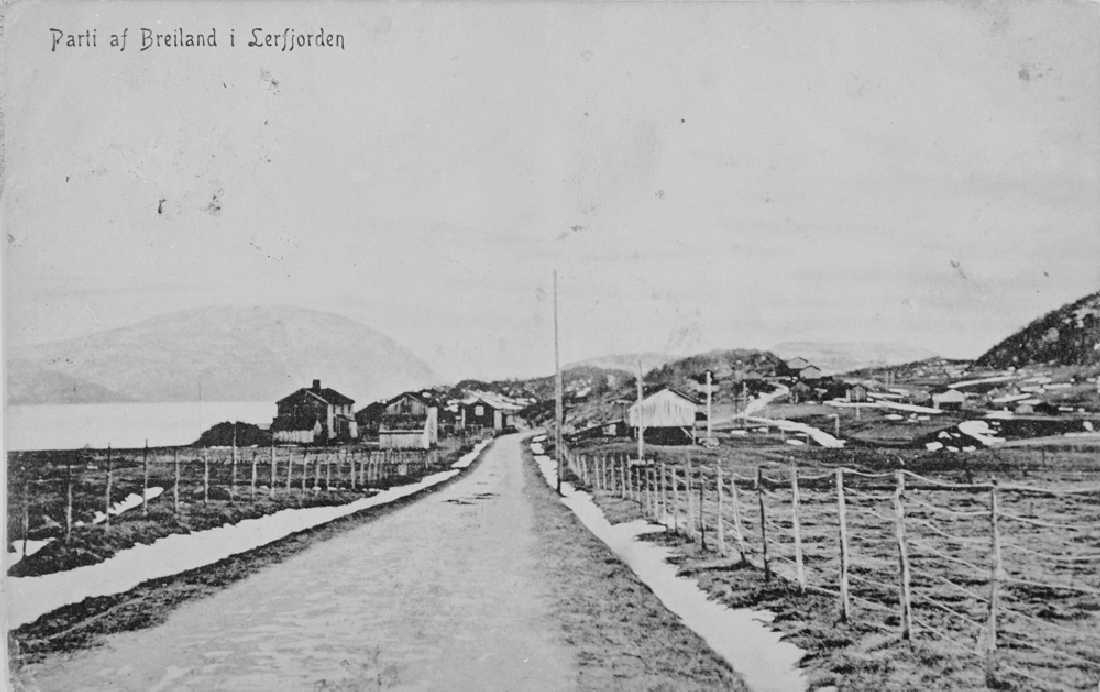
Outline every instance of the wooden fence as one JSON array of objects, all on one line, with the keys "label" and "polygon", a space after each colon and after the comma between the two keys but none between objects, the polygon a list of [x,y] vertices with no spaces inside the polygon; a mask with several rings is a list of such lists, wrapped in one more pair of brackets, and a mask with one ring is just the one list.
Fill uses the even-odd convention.
[{"label": "wooden fence", "polygon": [[625,455],[566,454],[567,467],[574,483],[601,497],[611,496],[637,503],[643,516],[700,544],[700,548],[760,567],[765,580],[780,579],[796,590],[834,600],[837,618],[909,641],[915,639],[974,659],[989,676],[1036,689],[1098,689],[1100,669],[1100,485],[1068,484],[1050,488],[992,483],[959,485],[901,470],[873,474],[843,467],[808,475],[792,462],[780,477],[760,466],[752,477],[732,472],[717,461],[676,464],[650,460],[640,462]]}]

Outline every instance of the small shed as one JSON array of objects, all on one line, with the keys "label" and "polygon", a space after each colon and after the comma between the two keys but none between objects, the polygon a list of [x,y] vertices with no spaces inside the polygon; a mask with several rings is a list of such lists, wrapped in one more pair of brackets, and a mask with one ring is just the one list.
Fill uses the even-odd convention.
[{"label": "small shed", "polygon": [[705,423],[705,413],[701,411],[701,403],[689,394],[672,388],[663,388],[631,406],[628,413],[628,423],[634,428],[644,427],[647,440],[662,443],[694,443],[696,439],[697,426],[701,419]]}]

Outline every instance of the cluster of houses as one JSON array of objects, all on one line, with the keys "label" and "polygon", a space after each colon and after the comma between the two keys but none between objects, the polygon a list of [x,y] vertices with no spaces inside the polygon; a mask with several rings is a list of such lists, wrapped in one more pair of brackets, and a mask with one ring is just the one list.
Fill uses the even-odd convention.
[{"label": "cluster of houses", "polygon": [[407,391],[385,400],[374,402],[357,411],[353,409],[355,401],[334,389],[324,387],[315,378],[311,387],[299,389],[276,402],[277,413],[270,427],[274,442],[285,444],[319,444],[368,443],[391,449],[429,449],[437,445],[442,437],[461,434],[499,433],[515,431],[520,421],[519,414],[526,404],[490,392],[466,392],[462,398],[448,397],[445,392],[430,389]]}]

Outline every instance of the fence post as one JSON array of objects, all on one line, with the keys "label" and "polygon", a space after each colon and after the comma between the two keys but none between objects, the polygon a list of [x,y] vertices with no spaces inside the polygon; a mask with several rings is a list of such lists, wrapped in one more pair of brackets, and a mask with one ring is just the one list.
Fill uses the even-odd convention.
[{"label": "fence post", "polygon": [[796,573],[800,591],[805,593],[806,581],[803,562],[799,509],[800,501],[797,466],[793,459],[790,465],[790,473],[792,497],[793,529],[796,569]]},{"label": "fence post", "polygon": [[740,513],[740,502],[736,482],[736,474],[731,470],[730,487],[731,507],[734,518],[734,522],[735,540],[738,545],[738,549],[741,555],[743,564],[746,560],[746,549],[742,524]]},{"label": "fence post", "polygon": [[173,451],[174,478],[173,495],[173,503],[174,513],[177,520],[180,518],[180,481],[181,473],[179,459],[179,452],[177,447]]},{"label": "fence post", "polygon": [[203,466],[204,470],[203,481],[203,501],[204,505],[208,504],[209,476],[209,467],[208,450],[205,446],[203,449]]},{"label": "fence post", "polygon": [[276,462],[274,441],[272,441],[270,448],[270,467],[269,490],[269,496],[272,500],[275,498],[276,474]]},{"label": "fence post", "polygon": [[724,526],[723,505],[724,486],[722,473],[721,460],[716,458],[715,465],[717,492],[717,520],[716,524],[717,534],[717,550],[720,555],[725,555],[726,551]]},{"label": "fence post", "polygon": [[233,423],[233,434],[232,457],[232,468],[230,488],[230,498],[231,500],[236,497],[236,490],[238,475],[238,454],[236,430],[236,423]]},{"label": "fence post", "polygon": [[308,472],[308,451],[303,448],[302,465],[302,473],[300,487],[302,497],[304,497],[306,493],[306,484]]},{"label": "fence post", "polygon": [[705,533],[705,492],[706,486],[703,474],[703,468],[701,463],[698,485],[699,498],[698,499],[698,528],[700,539],[701,550],[706,550]]},{"label": "fence post", "polygon": [[759,508],[761,537],[762,541],[762,555],[765,577],[765,582],[770,581],[771,576],[768,554],[766,522],[766,508],[764,496],[763,479],[763,467],[757,467],[755,484]]},{"label": "fence post", "polygon": [[257,485],[257,462],[256,453],[254,450],[251,455],[250,497],[250,500],[254,502],[255,500]]},{"label": "fence post", "polygon": [[679,485],[679,479],[678,466],[670,465],[669,469],[671,484],[671,489],[673,501],[672,524],[673,533],[679,533],[680,506]]},{"label": "fence post", "polygon": [[326,486],[325,488],[326,492],[331,492],[332,488],[331,481],[331,455],[326,454],[325,463],[325,468],[326,472],[325,477]]},{"label": "fence post", "polygon": [[685,528],[686,534],[689,540],[694,540],[693,502],[692,493],[692,488],[693,462],[692,457],[688,456],[685,471],[685,482],[686,494],[685,509],[686,513],[685,520]]},{"label": "fence post", "polygon": [[998,489],[998,481],[993,478],[990,493],[991,560],[989,609],[986,635],[985,660],[987,677],[992,676],[995,670],[996,662],[995,655],[997,648],[997,636],[998,628],[997,617],[999,605],[999,587],[1003,572],[998,517],[999,512]]},{"label": "fence post", "polygon": [[906,641],[911,640],[912,627],[910,593],[910,570],[907,549],[905,530],[905,514],[903,502],[903,496],[905,488],[904,472],[899,470],[896,474],[896,488],[894,499],[896,522],[896,537],[899,561],[899,571],[898,575],[899,587],[900,624],[902,629],[901,638]]},{"label": "fence post", "polygon": [[663,461],[658,464],[659,485],[658,489],[661,496],[661,502],[662,512],[659,518],[661,522],[666,528],[666,533],[668,530],[668,522],[669,506],[668,493],[667,470]]},{"label": "fence post", "polygon": [[67,543],[71,540],[72,520],[72,507],[73,503],[72,480],[71,457],[67,457],[66,466],[66,501],[65,524],[65,542]]},{"label": "fence post", "polygon": [[149,481],[148,442],[146,438],[143,453],[143,482],[142,505],[142,516],[148,518],[148,485]]},{"label": "fence post", "polygon": [[848,541],[846,525],[846,505],[845,498],[843,468],[837,468],[836,473],[836,479],[839,535],[839,558],[840,562],[839,571],[840,611],[841,620],[849,623],[851,616],[851,609],[848,578],[849,557],[848,552]]},{"label": "fence post", "polygon": [[105,528],[110,528],[110,522],[111,497],[112,474],[111,444],[107,445],[107,458],[106,462],[107,468],[107,472],[105,496],[105,518],[104,522]]}]

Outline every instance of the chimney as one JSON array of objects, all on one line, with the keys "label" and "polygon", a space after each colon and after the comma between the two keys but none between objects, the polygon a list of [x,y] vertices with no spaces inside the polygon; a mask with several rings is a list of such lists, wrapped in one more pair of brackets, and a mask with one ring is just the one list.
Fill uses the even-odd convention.
[{"label": "chimney", "polygon": [[313,382],[312,386],[312,390],[315,392],[319,392],[321,389],[321,381],[318,379],[314,379]]}]

